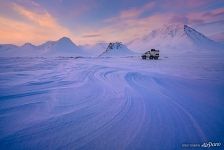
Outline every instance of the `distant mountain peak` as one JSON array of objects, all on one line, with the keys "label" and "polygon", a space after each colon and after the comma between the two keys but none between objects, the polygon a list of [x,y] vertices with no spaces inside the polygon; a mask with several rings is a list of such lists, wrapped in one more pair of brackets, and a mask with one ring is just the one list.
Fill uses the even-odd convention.
[{"label": "distant mountain peak", "polygon": [[24,44],[19,48],[24,49],[30,50],[38,48],[34,45],[30,43],[26,43]]},{"label": "distant mountain peak", "polygon": [[[63,37],[56,41],[48,41],[40,45],[36,46],[30,43],[25,43],[25,44],[21,46],[5,45],[0,45],[0,49],[9,52],[5,52],[4,55],[10,55],[11,51],[20,51],[20,53],[15,53],[15,56],[40,56],[49,57],[68,56],[68,57],[73,56],[82,56],[86,55],[85,52],[82,51],[79,46],[77,46],[67,37]],[[11,54],[14,55],[14,53]]]},{"label": "distant mountain peak", "polygon": [[100,56],[104,56],[108,57],[115,56],[131,56],[135,54],[134,52],[133,52],[129,49],[128,49],[126,45],[122,44],[122,42],[113,42],[109,43],[106,49]]},{"label": "distant mountain peak", "polygon": [[184,26],[184,30],[186,28],[191,28],[189,26],[185,24]]},{"label": "distant mountain peak", "polygon": [[28,42],[24,44],[23,43],[22,47],[34,47],[36,46],[31,43]]},{"label": "distant mountain peak", "polygon": [[[188,37],[198,45],[202,44],[203,43],[201,42],[205,42],[203,44],[210,44],[211,41],[212,43],[216,43],[215,42],[207,37],[203,34],[192,28],[186,25],[184,25],[184,31]],[[206,42],[210,42],[209,43],[206,43]]]},{"label": "distant mountain peak", "polygon": [[148,34],[142,38],[131,42],[129,46],[130,46],[135,49],[139,49],[143,50],[145,49],[149,49],[153,47],[157,47],[163,49],[184,49],[182,48],[195,49],[202,48],[204,49],[218,47],[218,44],[214,41],[208,38],[204,35],[198,31],[194,29],[188,25],[184,24],[166,24],[159,28],[152,31]]},{"label": "distant mountain peak", "polygon": [[67,37],[63,37],[59,39],[58,42],[67,42],[70,43],[68,42],[73,43],[71,39]]},{"label": "distant mountain peak", "polygon": [[109,43],[108,47],[107,47],[106,51],[114,50],[118,50],[118,49],[126,47],[126,46],[121,43],[123,42],[116,42],[112,43]]},{"label": "distant mountain peak", "polygon": [[34,45],[28,42],[23,45]]}]

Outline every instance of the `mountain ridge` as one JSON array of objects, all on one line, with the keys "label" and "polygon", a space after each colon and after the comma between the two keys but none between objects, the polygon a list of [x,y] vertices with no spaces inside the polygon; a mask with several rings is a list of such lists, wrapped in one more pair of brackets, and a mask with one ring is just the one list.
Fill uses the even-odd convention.
[{"label": "mountain ridge", "polygon": [[218,43],[210,39],[203,34],[198,31],[187,25],[181,24],[168,24],[154,30],[153,30],[143,37],[139,39],[134,40],[129,43],[128,46],[132,47],[133,49],[144,50],[152,48],[169,49],[182,49],[183,47],[189,49],[206,49],[215,48],[219,49],[220,48]]},{"label": "mountain ridge", "polygon": [[[85,55],[85,52],[82,51],[80,47],[73,43],[72,40],[67,37],[63,37],[55,41],[48,41],[42,44],[36,46],[31,43],[26,43],[21,46],[18,46],[10,44],[0,44],[1,56],[43,56],[51,57],[52,56],[81,56]],[[16,52],[19,51],[19,53]]]}]

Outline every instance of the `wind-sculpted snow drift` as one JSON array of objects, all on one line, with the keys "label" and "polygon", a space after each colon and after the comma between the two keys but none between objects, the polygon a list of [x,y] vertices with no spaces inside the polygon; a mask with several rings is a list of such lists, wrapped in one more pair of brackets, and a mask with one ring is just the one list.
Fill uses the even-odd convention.
[{"label": "wind-sculpted snow drift", "polygon": [[162,59],[155,61],[144,61],[139,58],[94,58],[90,59],[84,58],[77,59],[71,58],[0,58],[0,149],[75,149],[117,149],[162,149],[167,150],[182,149],[182,144],[201,144],[211,142],[222,142],[224,138],[223,129],[224,123],[223,114],[224,96],[223,92],[224,86],[224,70],[223,55],[207,55],[207,53],[196,53],[187,58],[185,56]]}]

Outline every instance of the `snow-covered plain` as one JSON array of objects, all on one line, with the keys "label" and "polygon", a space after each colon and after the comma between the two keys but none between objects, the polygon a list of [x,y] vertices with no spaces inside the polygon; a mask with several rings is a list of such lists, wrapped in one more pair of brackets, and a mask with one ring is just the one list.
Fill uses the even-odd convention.
[{"label": "snow-covered plain", "polygon": [[171,55],[166,57],[162,53],[159,60],[143,60],[139,57],[117,58],[38,58],[0,58],[0,149],[103,149],[101,150],[111,149],[115,150],[122,149],[162,149],[166,150],[181,149],[183,144],[193,143],[194,144],[202,144],[205,142],[223,142],[224,138],[224,69],[223,52],[198,51],[179,55]]}]

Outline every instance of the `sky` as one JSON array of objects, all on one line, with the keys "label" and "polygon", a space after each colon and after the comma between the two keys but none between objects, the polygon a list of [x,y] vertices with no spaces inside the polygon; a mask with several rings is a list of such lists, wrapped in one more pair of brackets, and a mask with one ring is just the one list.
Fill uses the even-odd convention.
[{"label": "sky", "polygon": [[56,40],[65,36],[71,38],[73,42],[79,45],[92,44],[101,42],[120,41],[126,43],[145,36],[151,31],[165,24],[172,24],[176,23],[187,24],[216,41],[224,41],[224,0],[0,0],[0,44],[7,43],[21,45],[27,42],[29,42],[37,45],[50,40]]}]

